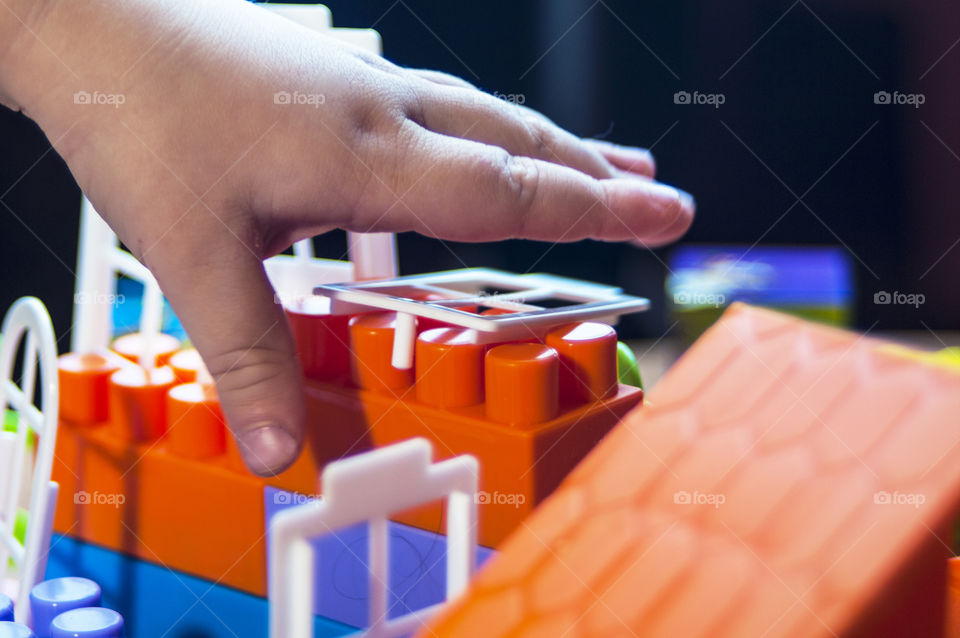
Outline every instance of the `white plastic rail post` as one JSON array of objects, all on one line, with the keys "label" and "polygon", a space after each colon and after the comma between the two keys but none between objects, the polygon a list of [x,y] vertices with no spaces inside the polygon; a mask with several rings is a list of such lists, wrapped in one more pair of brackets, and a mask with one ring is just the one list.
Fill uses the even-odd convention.
[{"label": "white plastic rail post", "polygon": [[73,351],[82,353],[102,351],[108,348],[112,334],[112,301],[116,292],[118,275],[122,275],[140,282],[144,287],[143,305],[140,326],[142,332],[152,330],[159,333],[162,322],[163,304],[159,286],[150,271],[131,254],[120,248],[117,237],[84,195],[81,210],[81,220],[78,259],[77,283],[74,302],[74,327],[71,347]]},{"label": "white plastic rail post", "polygon": [[277,513],[270,523],[269,564],[270,638],[313,638],[313,553],[309,540],[365,521],[369,523],[370,627],[363,635],[372,638],[391,638],[411,633],[420,627],[443,603],[394,619],[387,619],[389,578],[388,514],[441,499],[447,499],[447,601],[459,595],[467,585],[476,561],[478,463],[472,456],[461,456],[433,464],[430,444],[425,439],[416,438],[329,464],[322,474],[323,498]]},{"label": "white plastic rail post", "polygon": [[[0,510],[0,567],[0,583],[7,589],[3,577],[9,559],[14,563],[13,588],[16,621],[29,623],[29,593],[45,572],[57,492],[57,485],[50,481],[58,421],[59,395],[56,343],[50,318],[44,306],[38,299],[27,297],[19,300],[13,305],[3,321],[0,348],[0,410],[6,410],[9,405],[17,414],[17,432],[0,432]],[[30,468],[27,430],[37,435],[37,447],[29,485],[28,515],[25,541],[22,545],[14,536],[14,528],[22,491],[22,480]],[[20,343],[24,342],[21,388],[13,383],[13,368]],[[42,397],[42,409],[38,410],[34,403],[38,372]]]}]

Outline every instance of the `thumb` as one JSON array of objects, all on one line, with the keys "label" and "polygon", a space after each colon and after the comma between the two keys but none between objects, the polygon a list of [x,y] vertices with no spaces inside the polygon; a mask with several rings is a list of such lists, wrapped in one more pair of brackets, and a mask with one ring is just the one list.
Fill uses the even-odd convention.
[{"label": "thumb", "polygon": [[248,467],[257,474],[266,476],[282,472],[296,459],[301,444],[304,409],[302,379],[291,331],[264,269],[260,256],[247,244],[222,225],[203,233],[177,233],[176,241],[163,241],[142,258],[156,277],[215,381],[225,417]]}]

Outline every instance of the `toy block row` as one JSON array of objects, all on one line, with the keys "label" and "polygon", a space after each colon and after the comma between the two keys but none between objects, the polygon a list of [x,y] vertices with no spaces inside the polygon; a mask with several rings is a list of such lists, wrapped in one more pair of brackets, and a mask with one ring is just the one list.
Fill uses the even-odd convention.
[{"label": "toy block row", "polygon": [[412,369],[399,369],[392,361],[396,313],[382,312],[357,315],[322,315],[288,312],[307,378],[348,385],[399,397],[412,388],[418,403],[451,410],[484,403],[489,420],[510,425],[522,425],[549,421],[569,407],[605,400],[617,394],[617,335],[613,328],[603,323],[586,322],[557,326],[542,338],[509,343],[487,343],[477,331],[454,327],[437,327],[437,322],[421,320]]},{"label": "toy block row", "polygon": [[168,335],[156,335],[161,353],[157,358],[158,368],[146,369],[132,363],[145,345],[139,333],[119,338],[113,345],[117,357],[110,353],[68,353],[59,358],[59,378],[61,393],[61,418],[71,423],[91,427],[107,426],[116,438],[129,442],[152,442],[163,438],[166,451],[186,458],[205,459],[231,452],[238,467],[243,465],[238,452],[231,446],[216,391],[212,383],[197,383],[197,377],[203,365],[196,350],[179,350],[179,341]]},{"label": "toy block row", "polygon": [[101,607],[101,589],[97,583],[86,578],[63,577],[44,581],[34,586],[30,594],[30,612],[32,629],[26,625],[14,622],[14,605],[10,599],[0,593],[0,638],[124,638],[124,624],[122,616],[115,611]]}]

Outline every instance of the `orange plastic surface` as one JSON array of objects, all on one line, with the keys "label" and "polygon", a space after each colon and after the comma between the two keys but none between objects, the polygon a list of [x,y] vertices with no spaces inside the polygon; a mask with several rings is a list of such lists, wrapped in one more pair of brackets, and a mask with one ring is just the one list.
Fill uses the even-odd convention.
[{"label": "orange plastic surface", "polygon": [[443,408],[457,408],[484,402],[483,380],[485,347],[477,342],[476,333],[470,330],[454,328],[436,328],[422,333],[417,338],[415,355],[416,397],[421,403]]},{"label": "orange plastic surface", "polygon": [[[141,333],[132,333],[116,338],[111,347],[113,351],[134,363],[140,364],[139,358],[146,348],[146,341]],[[180,350],[181,346],[179,339],[170,335],[162,334],[152,335],[150,346],[156,357],[158,367],[167,365],[171,357]]]},{"label": "orange plastic surface", "polygon": [[133,365],[118,370],[111,374],[108,381],[109,415],[112,430],[115,436],[122,440],[142,442],[155,440],[161,437],[166,430],[166,394],[176,383],[175,372],[168,366],[146,370]]},{"label": "orange plastic surface", "polygon": [[735,305],[713,326],[652,390],[643,409],[632,412],[500,548],[463,597],[442,612],[420,636],[510,638],[544,636],[573,638],[622,636],[739,638],[943,636],[949,528],[960,503],[960,373],[887,353],[875,341],[767,311]]},{"label": "orange plastic surface", "polygon": [[545,339],[545,343],[557,351],[560,358],[560,393],[577,395],[582,401],[595,401],[607,398],[616,392],[618,382],[617,367],[617,335],[613,328],[606,324],[594,322],[584,322],[559,327],[549,332]]},{"label": "orange plastic surface", "polygon": [[215,387],[211,385],[196,383],[176,385],[168,391],[166,402],[167,434],[165,441],[168,449],[175,454],[184,458],[201,459],[216,457],[225,453],[227,431]]},{"label": "orange plastic surface", "polygon": [[204,365],[198,351],[194,348],[190,348],[176,353],[169,358],[169,365],[173,370],[178,383],[185,384],[194,383],[197,379],[198,374]]},{"label": "orange plastic surface", "polygon": [[383,391],[388,393],[401,392],[411,386],[414,381],[414,369],[396,369],[392,364],[392,349],[396,317],[395,313],[373,313],[354,317],[349,321],[350,339],[350,349],[353,354],[350,360],[352,378],[355,384],[363,388]]},{"label": "orange plastic surface", "polygon": [[485,358],[486,416],[495,422],[511,425],[529,425],[552,420],[559,412],[559,357],[555,350],[545,345],[525,343],[499,345],[489,350]]},{"label": "orange plastic surface", "polygon": [[106,420],[109,413],[107,389],[110,377],[118,367],[99,354],[87,354],[67,353],[58,358],[58,374],[60,394],[60,411],[64,418],[80,424],[95,424]]}]

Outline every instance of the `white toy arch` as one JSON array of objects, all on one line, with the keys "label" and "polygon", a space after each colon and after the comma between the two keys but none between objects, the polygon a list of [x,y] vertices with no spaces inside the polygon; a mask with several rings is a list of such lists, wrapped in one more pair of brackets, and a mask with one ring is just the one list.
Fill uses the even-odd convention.
[{"label": "white toy arch", "polygon": [[[117,237],[96,211],[85,195],[82,201],[78,266],[71,348],[73,352],[99,352],[108,349],[113,332],[112,309],[119,274],[144,284],[143,306],[140,321],[140,332],[147,335],[159,333],[162,323],[163,299],[158,283],[148,270],[128,252],[120,248]],[[281,303],[289,306],[311,297],[313,287],[320,284],[395,277],[397,273],[395,239],[392,233],[352,233],[347,234],[350,262],[315,258],[311,240],[296,242],[293,256],[283,255],[266,260],[266,271]],[[382,49],[380,37],[376,30],[332,28],[329,8],[322,5],[264,4],[259,5],[311,29],[379,55]],[[152,358],[147,351],[143,357]]]},{"label": "white toy arch", "polygon": [[[0,345],[0,409],[12,408],[17,414],[17,432],[0,432],[0,573],[3,590],[14,599],[17,622],[29,623],[29,594],[33,586],[42,580],[45,570],[56,504],[57,484],[50,481],[58,420],[59,398],[56,343],[50,318],[43,304],[36,298],[27,297],[16,302],[8,312],[2,325],[2,341]],[[23,499],[23,487],[28,487],[28,515],[25,542],[21,544],[15,537],[14,530],[18,508]],[[20,388],[13,381],[13,367],[21,342],[25,344]],[[36,453],[31,457],[28,441],[28,430],[37,436]],[[42,393],[41,410],[34,405],[38,374]],[[8,560],[12,560],[14,567],[12,576],[7,568]]]},{"label": "white toy arch", "polygon": [[466,589],[476,561],[478,464],[475,458],[466,455],[433,464],[431,445],[420,437],[328,464],[322,473],[323,495],[321,499],[279,512],[270,523],[269,562],[270,638],[313,638],[313,552],[309,540],[365,521],[369,523],[370,604],[368,638],[390,638],[408,634],[420,628],[443,603],[393,619],[387,619],[389,568],[387,518],[389,514],[446,498],[447,544],[447,601]]}]

